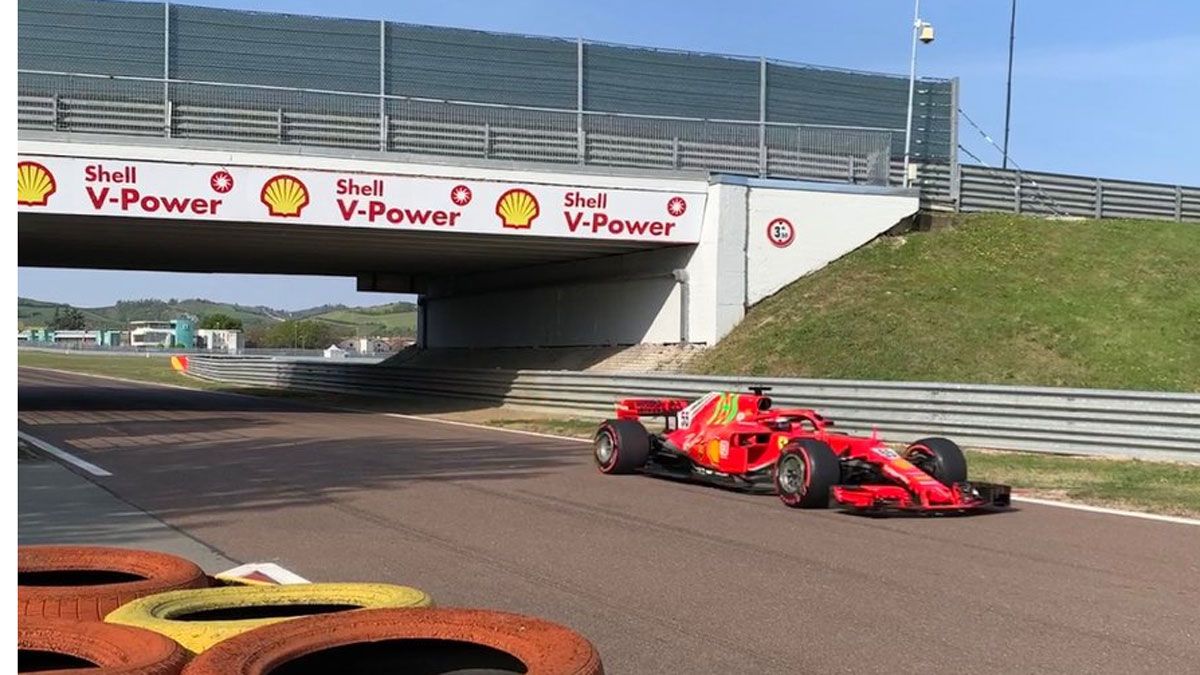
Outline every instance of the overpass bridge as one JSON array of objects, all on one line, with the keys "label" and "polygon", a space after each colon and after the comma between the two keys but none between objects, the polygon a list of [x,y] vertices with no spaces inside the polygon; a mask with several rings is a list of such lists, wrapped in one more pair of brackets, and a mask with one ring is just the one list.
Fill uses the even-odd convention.
[{"label": "overpass bridge", "polygon": [[18,143],[18,258],[21,266],[353,276],[360,290],[413,293],[420,297],[419,340],[424,347],[572,346],[653,343],[713,344],[729,331],[751,305],[799,277],[860,246],[918,210],[915,192],[877,186],[843,185],[693,172],[600,171],[587,167],[516,168],[507,163],[461,160],[445,163],[399,161],[386,155],[329,149],[22,131]]},{"label": "overpass bridge", "polygon": [[917,85],[914,125],[905,130],[908,81],[904,77],[829,69],[780,61],[395,23],[237,11],[171,3],[77,0],[42,0],[18,5],[18,228],[20,265],[166,271],[338,275],[357,278],[361,290],[418,294],[420,343],[427,347],[607,346],[646,343],[712,344],[726,334],[755,302],[873,238],[918,210],[916,193],[886,186],[906,132],[912,132],[914,156],[926,166],[956,162],[955,81],[923,78]]}]

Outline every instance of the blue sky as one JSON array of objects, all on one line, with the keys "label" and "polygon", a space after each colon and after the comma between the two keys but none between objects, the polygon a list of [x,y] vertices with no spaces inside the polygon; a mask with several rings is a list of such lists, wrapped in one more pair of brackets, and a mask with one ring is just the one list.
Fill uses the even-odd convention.
[{"label": "blue sky", "polygon": [[[1024,168],[1120,178],[1200,185],[1200,132],[1196,112],[1200,105],[1200,2],[1189,0],[1019,0],[1010,154]],[[199,5],[388,20],[600,40],[641,45],[772,57],[809,63],[903,74],[907,73],[912,4],[909,0],[744,0],[738,3],[710,0],[613,0],[586,2],[563,0],[440,0],[436,2],[277,0],[207,0]],[[292,278],[45,270],[20,270],[20,295],[93,306],[131,297],[204,297],[291,309],[330,302],[353,304],[387,301],[397,296],[355,293],[353,279]],[[1010,0],[922,0],[922,17],[936,26],[937,40],[919,51],[919,74],[961,78],[961,106],[999,142],[1002,132]],[[959,141],[990,164],[1000,164],[1000,154],[964,123]]]}]

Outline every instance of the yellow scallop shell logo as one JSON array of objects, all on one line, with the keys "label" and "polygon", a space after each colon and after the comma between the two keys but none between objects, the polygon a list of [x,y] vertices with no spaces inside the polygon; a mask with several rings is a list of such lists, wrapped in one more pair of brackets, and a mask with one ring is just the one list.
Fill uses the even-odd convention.
[{"label": "yellow scallop shell logo", "polygon": [[17,163],[18,175],[18,204],[30,206],[45,206],[48,202],[49,197],[56,192],[56,182],[54,176],[46,167],[39,163],[31,161],[23,161]]},{"label": "yellow scallop shell logo", "polygon": [[269,179],[263,186],[260,197],[263,204],[267,206],[269,215],[281,217],[298,217],[301,213],[302,209],[309,204],[309,191],[302,181],[291,175],[282,174]]},{"label": "yellow scallop shell logo", "polygon": [[496,204],[496,214],[501,220],[502,225],[507,228],[524,229],[530,228],[533,220],[537,218],[540,213],[540,208],[537,198],[527,190],[517,188],[509,190],[502,194]]}]

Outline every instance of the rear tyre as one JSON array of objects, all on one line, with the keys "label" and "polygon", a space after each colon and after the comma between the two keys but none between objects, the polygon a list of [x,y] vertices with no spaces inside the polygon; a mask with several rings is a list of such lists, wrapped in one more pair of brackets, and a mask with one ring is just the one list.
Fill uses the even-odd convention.
[{"label": "rear tyre", "polygon": [[940,437],[929,437],[917,441],[910,445],[905,452],[905,458],[946,486],[967,480],[967,464],[964,454],[959,446],[951,440]]},{"label": "rear tyre", "polygon": [[645,465],[650,451],[650,434],[641,423],[633,420],[616,419],[603,422],[594,437],[593,448],[594,458],[601,472],[608,474],[625,474],[634,473]]},{"label": "rear tyre", "polygon": [[783,450],[774,467],[773,478],[778,496],[785,505],[795,508],[828,508],[831,489],[839,483],[841,475],[840,462],[830,446],[822,441],[807,439],[792,440]]}]

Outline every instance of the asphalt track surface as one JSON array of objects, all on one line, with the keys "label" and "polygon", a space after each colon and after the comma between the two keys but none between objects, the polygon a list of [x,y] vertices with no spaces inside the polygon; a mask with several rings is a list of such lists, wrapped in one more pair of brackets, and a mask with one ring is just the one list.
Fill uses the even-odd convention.
[{"label": "asphalt track surface", "polygon": [[834,511],[792,511],[775,499],[639,476],[607,477],[595,471],[586,444],[374,414],[332,411],[286,401],[223,395],[20,369],[19,427],[113,473],[95,482],[238,561],[276,561],[312,580],[393,582],[425,588],[440,605],[470,605],[530,613],[567,624],[593,640],[611,673],[1049,672],[1073,673],[1198,672],[1200,665],[1200,527],[1029,505],[1007,513],[974,517],[872,519]]}]

